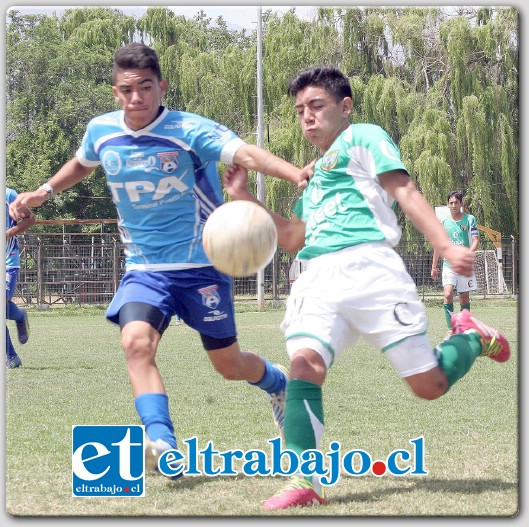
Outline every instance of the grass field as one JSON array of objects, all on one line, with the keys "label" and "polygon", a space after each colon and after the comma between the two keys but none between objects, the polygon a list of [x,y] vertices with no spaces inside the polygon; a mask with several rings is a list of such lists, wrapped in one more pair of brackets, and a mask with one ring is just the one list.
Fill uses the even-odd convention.
[{"label": "grass field", "polygon": [[[321,447],[327,451],[330,441],[340,441],[343,450],[362,449],[379,459],[395,449],[410,448],[410,439],[423,435],[425,440],[427,476],[384,477],[343,475],[337,484],[328,490],[328,503],[324,506],[264,514],[260,504],[284,485],[283,477],[188,477],[174,483],[155,473],[146,474],[146,496],[140,499],[71,497],[71,436],[73,424],[138,424],[116,327],[105,321],[102,310],[31,312],[31,341],[18,347],[24,366],[6,372],[6,510],[14,516],[215,516],[335,516],[339,517],[474,516],[511,517],[519,510],[518,306],[514,300],[475,301],[473,309],[478,316],[501,327],[511,342],[511,361],[501,365],[488,359],[478,359],[470,373],[439,400],[429,402],[415,398],[379,352],[362,341],[339,360],[329,374],[324,390],[326,428]],[[277,436],[265,394],[243,382],[226,381],[213,371],[197,335],[185,325],[168,327],[158,353],[158,361],[170,399],[170,408],[179,440],[197,436],[202,447],[211,439],[217,449],[268,449],[266,440]],[[279,325],[283,314],[281,310],[237,313],[240,341],[244,349],[261,353],[272,361],[288,364]],[[430,306],[428,310],[431,343],[441,341],[446,331],[442,308]]]}]

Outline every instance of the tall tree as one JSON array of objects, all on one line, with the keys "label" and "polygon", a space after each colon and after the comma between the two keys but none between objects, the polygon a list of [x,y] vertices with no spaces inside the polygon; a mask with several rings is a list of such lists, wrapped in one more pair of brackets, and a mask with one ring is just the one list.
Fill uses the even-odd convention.
[{"label": "tall tree", "polygon": [[[298,19],[294,8],[282,15],[267,10],[263,17],[263,58],[265,147],[301,167],[319,154],[302,136],[292,102],[285,93],[289,79],[301,69],[320,64],[337,65],[350,77],[353,94],[352,122],[372,122],[385,128],[398,144],[410,173],[433,206],[445,202],[449,190],[461,188],[479,222],[507,234],[518,232],[519,115],[518,12],[511,7],[433,7],[341,8],[319,7],[312,21]],[[137,39],[157,49],[163,71],[170,84],[164,103],[171,108],[199,113],[229,126],[250,143],[256,140],[256,32],[231,30],[222,16],[213,21],[200,9],[192,19],[181,16],[166,7],[151,7],[138,19],[123,14],[119,9],[92,7],[66,10],[62,16],[22,16],[15,10],[9,11],[6,35],[7,164],[8,183],[22,191],[42,183],[75,153],[89,118],[116,108],[110,89],[112,57],[117,47]],[[40,213],[49,217],[108,217],[114,214],[102,172],[98,170],[90,179],[58,197]],[[291,185],[265,177],[267,205],[286,213],[297,194]],[[406,233],[414,229],[405,223]]]}]

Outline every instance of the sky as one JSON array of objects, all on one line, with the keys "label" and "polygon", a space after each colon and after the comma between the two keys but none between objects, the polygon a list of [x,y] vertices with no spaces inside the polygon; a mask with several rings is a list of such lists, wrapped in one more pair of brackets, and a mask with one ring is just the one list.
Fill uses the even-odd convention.
[{"label": "sky", "polygon": [[[229,7],[218,2],[202,6],[179,5],[172,2],[168,4],[161,2],[152,5],[165,5],[173,10],[176,14],[183,15],[187,18],[191,18],[202,9],[208,17],[214,20],[221,15],[230,26],[236,26],[236,29],[246,29],[250,31],[256,28],[257,14],[257,5],[239,5],[235,2],[230,2]],[[66,8],[75,6],[75,2],[69,2],[62,5],[58,2],[39,2],[35,1],[27,5],[12,4],[11,6],[24,14],[49,14],[56,12],[59,16]],[[271,5],[262,5],[263,12],[270,9],[275,12],[283,13],[295,6],[297,15],[300,19],[312,19],[316,13],[317,6],[296,5],[291,3],[283,6]],[[128,15],[141,16],[147,9],[148,5],[139,5],[133,6],[134,2],[127,2],[121,3],[108,1],[110,2],[84,2],[76,7],[82,7],[90,5],[111,5]]]}]

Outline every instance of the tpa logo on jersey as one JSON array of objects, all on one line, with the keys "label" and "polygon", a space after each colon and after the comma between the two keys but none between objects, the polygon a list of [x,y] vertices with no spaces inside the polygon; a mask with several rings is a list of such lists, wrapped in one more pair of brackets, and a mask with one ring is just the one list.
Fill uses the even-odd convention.
[{"label": "tpa logo on jersey", "polygon": [[158,153],[157,156],[160,160],[160,170],[165,173],[172,173],[177,169],[179,165],[177,157],[179,154],[178,150],[171,152],[166,152]]},{"label": "tpa logo on jersey", "polygon": [[220,295],[217,290],[219,286],[214,285],[204,288],[197,290],[202,296],[202,301],[203,305],[212,310],[216,309],[219,304],[221,300]]},{"label": "tpa logo on jersey", "polygon": [[144,427],[139,425],[117,426],[93,425],[95,426],[73,425],[72,430],[72,495],[76,497],[140,497],[144,496]]}]

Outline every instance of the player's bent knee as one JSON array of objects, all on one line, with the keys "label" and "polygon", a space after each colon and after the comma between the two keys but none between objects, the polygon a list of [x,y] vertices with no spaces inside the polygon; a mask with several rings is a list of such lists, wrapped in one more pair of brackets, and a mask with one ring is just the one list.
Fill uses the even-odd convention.
[{"label": "player's bent knee", "polygon": [[448,389],[448,382],[445,375],[440,368],[435,368],[430,371],[415,375],[405,378],[410,388],[417,397],[427,400],[434,400],[445,394]]},{"label": "player's bent knee", "polygon": [[204,347],[208,352],[208,356],[216,371],[226,380],[241,380],[243,377],[243,372],[244,368],[242,360],[242,355],[235,336],[226,338],[217,338],[201,334]]}]

